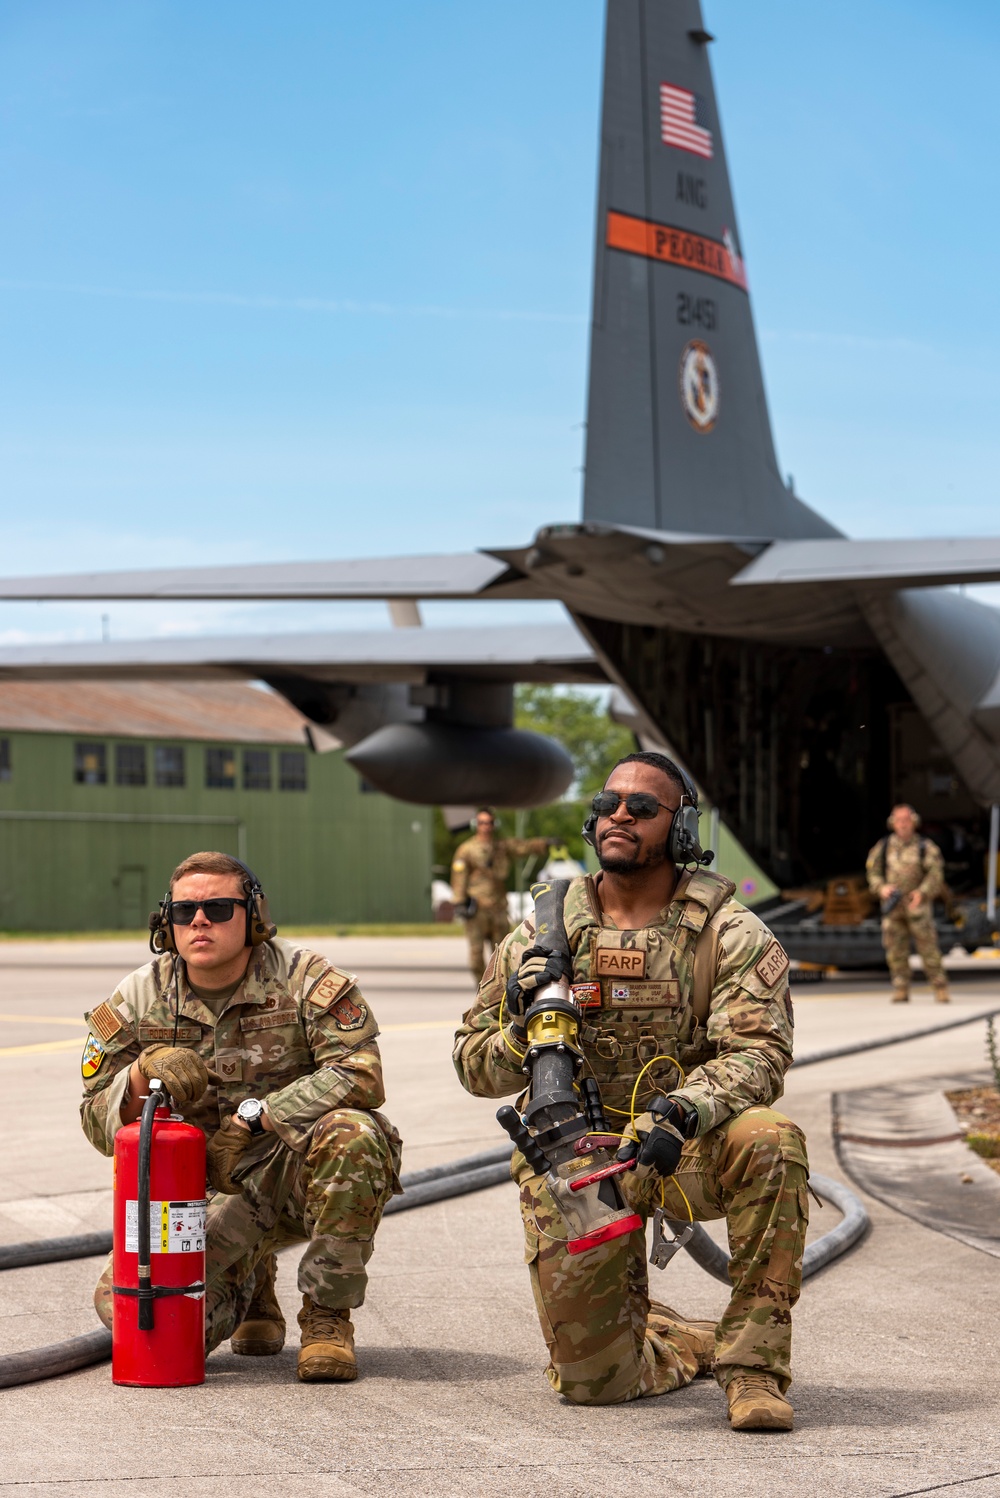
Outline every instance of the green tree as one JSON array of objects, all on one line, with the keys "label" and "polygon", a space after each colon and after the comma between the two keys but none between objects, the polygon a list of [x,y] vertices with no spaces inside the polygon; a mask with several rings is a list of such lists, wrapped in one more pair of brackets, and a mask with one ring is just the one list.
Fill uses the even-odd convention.
[{"label": "green tree", "polygon": [[561,744],[573,759],[576,774],[567,796],[575,800],[589,801],[601,787],[614,763],[635,748],[633,736],[627,729],[613,721],[608,712],[606,696],[578,689],[534,684],[525,684],[517,686],[515,698],[515,726],[549,736]]},{"label": "green tree", "polygon": [[[562,744],[573,760],[576,774],[564,798],[547,806],[519,812],[504,809],[498,813],[499,836],[552,837],[565,846],[573,857],[583,861],[585,849],[580,831],[591,800],[618,759],[636,748],[632,733],[612,720],[607,710],[607,695],[585,690],[545,685],[523,684],[515,690],[515,726],[544,734]],[[447,879],[454,848],[470,834],[464,829],[450,834],[439,811],[435,816],[435,872]],[[536,859],[523,876],[530,882],[540,863]],[[511,884],[519,882],[516,871]]]}]

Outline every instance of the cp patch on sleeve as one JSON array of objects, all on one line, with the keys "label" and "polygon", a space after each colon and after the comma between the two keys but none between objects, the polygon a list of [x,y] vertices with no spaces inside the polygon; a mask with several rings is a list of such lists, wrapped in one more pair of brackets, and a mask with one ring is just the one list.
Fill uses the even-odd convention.
[{"label": "cp patch on sleeve", "polygon": [[754,970],[763,983],[768,987],[773,987],[785,973],[789,966],[789,959],[778,941],[774,938],[762,957],[757,963]]},{"label": "cp patch on sleeve", "polygon": [[334,968],[329,968],[308,996],[310,1003],[322,1009],[327,1009],[355,980],[353,975],[341,972]]},{"label": "cp patch on sleeve", "polygon": [[366,1006],[358,1003],[351,999],[349,995],[345,994],[330,1008],[329,1013],[339,1028],[346,1031],[352,1031],[361,1028],[367,1020],[368,1014]]},{"label": "cp patch on sleeve", "polygon": [[90,1018],[91,1027],[104,1042],[110,1041],[124,1026],[124,1021],[115,1008],[106,1001],[102,1001],[92,1012]]},{"label": "cp patch on sleeve", "polygon": [[104,1060],[106,1053],[104,1047],[93,1034],[89,1034],[86,1041],[82,1057],[81,1068],[82,1077],[86,1080],[92,1077],[96,1074]]}]

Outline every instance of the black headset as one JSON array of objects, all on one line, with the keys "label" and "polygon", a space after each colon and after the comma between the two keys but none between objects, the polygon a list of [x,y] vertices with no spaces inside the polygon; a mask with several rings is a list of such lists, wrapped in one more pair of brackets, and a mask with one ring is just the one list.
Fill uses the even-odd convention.
[{"label": "black headset", "polygon": [[[699,837],[699,801],[696,787],[683,770],[676,767],[681,778],[682,786],[681,802],[674,813],[667,844],[667,856],[675,864],[709,865],[714,857],[714,852],[702,850]],[[585,821],[581,830],[584,841],[596,848],[596,838],[595,833],[598,816],[592,811]]]},{"label": "black headset", "polygon": [[[245,945],[256,948],[277,935],[277,929],[271,918],[268,900],[256,876],[250,868],[239,859],[233,859],[245,873],[241,888],[247,900]],[[172,923],[170,917],[171,892],[169,888],[157,910],[151,913],[149,919],[150,936],[149,941],[150,950],[157,955],[167,952],[176,953],[177,949]]]}]

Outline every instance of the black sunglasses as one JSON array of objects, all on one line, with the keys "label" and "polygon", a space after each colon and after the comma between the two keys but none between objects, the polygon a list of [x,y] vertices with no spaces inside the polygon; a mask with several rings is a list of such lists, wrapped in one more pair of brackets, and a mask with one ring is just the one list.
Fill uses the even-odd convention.
[{"label": "black sunglasses", "polygon": [[613,815],[623,801],[630,817],[638,820],[655,818],[660,807],[672,812],[676,809],[659,802],[652,793],[633,793],[623,797],[611,790],[603,790],[595,795],[592,802],[592,810],[599,817],[607,817]]},{"label": "black sunglasses", "polygon": [[198,910],[202,910],[207,921],[212,924],[227,922],[231,920],[236,906],[247,908],[247,899],[231,897],[216,897],[200,901],[171,901],[169,907],[169,919],[173,924],[186,926],[192,923]]}]

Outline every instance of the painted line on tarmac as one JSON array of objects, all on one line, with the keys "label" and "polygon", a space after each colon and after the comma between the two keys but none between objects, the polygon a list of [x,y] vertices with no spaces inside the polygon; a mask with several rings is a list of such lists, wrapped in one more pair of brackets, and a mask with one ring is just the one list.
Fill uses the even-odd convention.
[{"label": "painted line on tarmac", "polygon": [[445,1029],[454,1030],[458,1027],[453,1019],[443,1021],[419,1022],[410,1022],[384,1025],[380,1027],[380,1033],[406,1031]]},{"label": "painted line on tarmac", "polygon": [[75,1050],[79,1048],[87,1038],[86,1032],[64,1040],[23,1045],[19,1046],[0,1048],[0,1057],[46,1053]]}]

